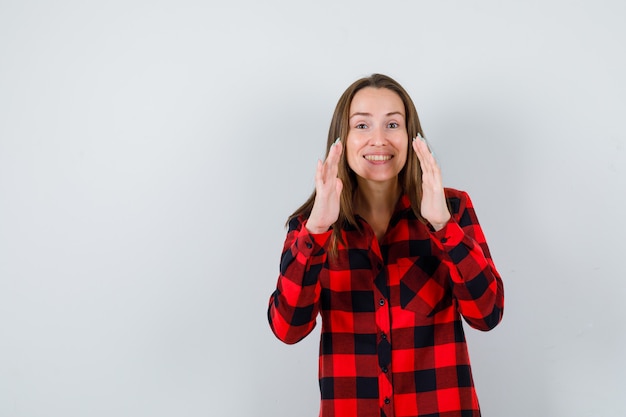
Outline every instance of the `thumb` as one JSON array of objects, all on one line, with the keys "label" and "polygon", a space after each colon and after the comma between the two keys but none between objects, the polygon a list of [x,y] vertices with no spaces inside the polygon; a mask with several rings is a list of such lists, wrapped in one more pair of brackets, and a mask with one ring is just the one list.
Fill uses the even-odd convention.
[{"label": "thumb", "polygon": [[343,183],[341,179],[337,178],[336,179],[336,192],[338,196],[340,196],[343,188]]}]

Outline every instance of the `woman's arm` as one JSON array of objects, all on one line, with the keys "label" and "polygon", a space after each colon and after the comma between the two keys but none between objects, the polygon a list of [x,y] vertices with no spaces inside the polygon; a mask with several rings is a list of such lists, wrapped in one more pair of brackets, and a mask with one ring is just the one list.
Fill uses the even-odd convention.
[{"label": "woman's arm", "polygon": [[326,247],[331,231],[319,234],[311,234],[306,227],[306,222],[302,222],[298,219],[293,219],[290,224],[281,259],[280,270],[276,289],[270,298],[268,312],[269,325],[277,338],[286,343],[291,344],[298,342],[310,333],[315,326],[318,311],[321,288],[319,281],[319,276],[326,258]]},{"label": "woman's arm", "polygon": [[442,229],[432,232],[433,241],[442,251],[444,255],[442,260],[448,267],[450,271],[453,293],[458,303],[460,313],[472,327],[485,331],[493,328],[501,321],[504,304],[504,294],[502,280],[494,265],[485,237],[468,194],[457,190],[446,189],[447,200],[452,212],[452,217]]},{"label": "woman's arm", "polygon": [[337,174],[343,147],[339,137],[330,148],[326,159],[323,163],[318,161],[315,177],[315,200],[308,219],[295,218],[290,221],[281,259],[280,271],[276,291],[271,295],[268,316],[270,325],[275,335],[285,343],[293,344],[308,335],[315,326],[319,305],[320,290],[319,275],[326,258],[326,245],[332,233],[329,228],[337,221],[340,208],[340,197],[343,185]]},{"label": "woman's arm", "polygon": [[418,157],[422,174],[422,199],[420,207],[421,215],[431,224],[433,241],[444,253],[443,261],[449,267],[454,294],[459,306],[459,311],[472,327],[482,330],[490,330],[498,324],[502,317],[504,301],[502,280],[494,266],[486,241],[468,194],[463,192],[443,188],[441,171],[426,143],[421,137],[412,141],[413,149]]}]

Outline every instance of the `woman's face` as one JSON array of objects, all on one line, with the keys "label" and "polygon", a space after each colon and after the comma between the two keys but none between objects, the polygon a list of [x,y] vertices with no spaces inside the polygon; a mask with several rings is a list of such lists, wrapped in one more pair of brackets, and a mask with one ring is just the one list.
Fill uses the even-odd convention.
[{"label": "woman's face", "polygon": [[349,167],[361,178],[369,181],[380,182],[387,182],[395,179],[406,163],[408,148],[408,136],[406,124],[406,117],[403,101],[397,93],[385,88],[366,87],[356,93],[351,103],[349,115],[349,128],[346,143],[346,156]]}]

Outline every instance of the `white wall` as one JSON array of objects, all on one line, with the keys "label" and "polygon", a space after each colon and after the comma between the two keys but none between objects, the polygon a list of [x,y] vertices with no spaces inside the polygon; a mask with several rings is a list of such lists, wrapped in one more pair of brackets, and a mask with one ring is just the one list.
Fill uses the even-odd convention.
[{"label": "white wall", "polygon": [[626,115],[625,4],[622,0],[438,1],[212,1],[1,1],[0,6],[0,416],[226,416],[317,416],[317,333],[295,346],[283,346],[270,332],[266,318],[266,302],[275,285],[286,217],[312,191],[315,160],[322,155],[331,112],[341,92],[355,79],[373,72],[385,72],[400,81],[414,97],[426,132],[443,166],[446,185],[470,191],[505,283],[506,303],[504,322],[491,333],[468,332],[476,383],[485,416],[625,416],[626,370],[624,232]]}]

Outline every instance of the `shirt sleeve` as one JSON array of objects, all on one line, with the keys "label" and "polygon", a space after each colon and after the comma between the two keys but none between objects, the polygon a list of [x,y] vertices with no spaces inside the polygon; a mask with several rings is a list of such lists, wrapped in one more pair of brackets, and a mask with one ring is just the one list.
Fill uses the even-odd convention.
[{"label": "shirt sleeve", "polygon": [[495,267],[483,232],[480,226],[469,195],[464,192],[453,190],[446,190],[448,194],[448,201],[451,207],[452,217],[445,227],[431,234],[435,243],[444,253],[442,261],[448,265],[450,271],[453,293],[458,302],[459,311],[469,325],[477,329],[486,331],[495,327],[502,319],[504,304],[504,295],[502,279]]},{"label": "shirt sleeve", "polygon": [[321,289],[319,278],[320,273],[326,260],[326,249],[332,231],[319,234],[312,234],[305,228],[306,222],[299,219],[293,219],[290,223],[281,258],[280,269],[276,291],[270,296],[268,311],[268,318],[270,326],[277,338],[286,343],[291,344],[298,342],[310,333],[315,326],[318,312]]}]

